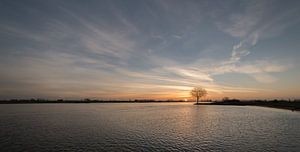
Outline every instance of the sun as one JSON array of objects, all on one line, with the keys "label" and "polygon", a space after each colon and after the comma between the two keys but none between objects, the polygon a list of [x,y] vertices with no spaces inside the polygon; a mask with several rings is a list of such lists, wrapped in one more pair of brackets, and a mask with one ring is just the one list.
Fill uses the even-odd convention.
[{"label": "sun", "polygon": [[189,100],[185,98],[184,101],[188,101]]}]

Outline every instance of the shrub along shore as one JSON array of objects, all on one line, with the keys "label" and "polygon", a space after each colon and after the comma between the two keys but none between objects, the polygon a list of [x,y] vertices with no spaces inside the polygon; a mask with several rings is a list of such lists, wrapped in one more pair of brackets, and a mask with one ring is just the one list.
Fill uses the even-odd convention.
[{"label": "shrub along shore", "polygon": [[[260,106],[285,109],[300,111],[300,100],[248,100],[228,99],[226,100],[218,101],[214,101],[210,100],[202,102],[197,103],[194,105],[225,105],[244,106]],[[66,100],[60,99],[56,100],[36,99],[12,99],[10,100],[0,100],[0,104],[33,104],[54,103],[58,103],[56,104],[63,103],[157,103],[178,102],[193,102],[195,101],[174,100],[150,100],[146,99],[138,100],[93,100],[89,99],[77,100]]]},{"label": "shrub along shore", "polygon": [[241,101],[237,99],[233,99],[229,100],[217,101],[209,102],[205,102],[197,104],[194,105],[226,105],[243,106],[259,106],[276,108],[285,109],[300,111],[300,100],[292,100],[294,101],[286,100],[269,100],[271,101],[263,100],[253,100]]}]

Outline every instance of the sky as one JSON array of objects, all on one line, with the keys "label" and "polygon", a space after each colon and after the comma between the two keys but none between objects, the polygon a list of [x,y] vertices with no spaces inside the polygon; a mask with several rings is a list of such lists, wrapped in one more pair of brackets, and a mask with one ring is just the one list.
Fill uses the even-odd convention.
[{"label": "sky", "polygon": [[22,98],[71,99],[91,98],[96,99],[190,99],[190,90],[194,87],[201,86],[209,92],[205,99],[219,99],[226,97],[244,99],[300,99],[300,1],[294,0],[241,0],[237,1],[227,0],[122,0],[42,0],[0,0],[0,99]]}]

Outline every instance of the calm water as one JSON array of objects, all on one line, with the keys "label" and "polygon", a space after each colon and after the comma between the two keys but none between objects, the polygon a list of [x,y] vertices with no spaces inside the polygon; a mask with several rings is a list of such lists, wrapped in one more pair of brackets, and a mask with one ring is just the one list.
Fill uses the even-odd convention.
[{"label": "calm water", "polygon": [[124,104],[30,104],[0,105],[0,151],[300,151],[300,112],[294,112],[286,110],[259,107],[211,106],[195,106],[190,103],[130,103]]}]

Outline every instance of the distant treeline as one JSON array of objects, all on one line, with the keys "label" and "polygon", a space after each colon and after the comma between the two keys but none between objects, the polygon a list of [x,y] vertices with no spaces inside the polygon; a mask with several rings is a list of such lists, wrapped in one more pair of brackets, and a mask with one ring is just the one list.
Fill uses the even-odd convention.
[{"label": "distant treeline", "polygon": [[[109,100],[89,99],[89,98],[78,100],[60,99],[54,100],[35,98],[31,98],[33,99],[14,99],[4,100],[0,100],[0,103],[99,103],[103,103],[117,102],[115,103],[124,102],[149,102],[196,102],[193,100],[187,100],[189,101],[181,100],[162,100],[148,99],[144,99],[124,100]],[[287,102],[300,102],[300,99],[288,100],[281,99],[281,100],[276,99],[270,100],[244,100],[234,99],[230,99],[227,97],[226,97],[221,100],[201,100],[201,102],[206,102],[221,103],[226,104],[233,103],[242,104],[251,102],[252,103],[259,103],[270,102],[274,103]]]},{"label": "distant treeline", "polygon": [[[276,100],[278,99],[270,100],[248,100],[230,99],[226,97],[221,100],[203,100],[197,105],[225,105],[246,106],[260,106],[278,108],[294,110],[300,110],[300,101],[299,99],[291,100]],[[187,101],[183,100],[158,100],[146,99],[124,100],[96,100],[90,99],[86,98],[88,99],[76,100],[69,100],[59,99],[55,100],[39,99],[16,99],[4,100],[0,100],[0,104],[23,104],[42,103],[153,103],[174,102],[196,102],[192,100]]]},{"label": "distant treeline", "polygon": [[228,105],[245,106],[260,106],[277,108],[286,109],[295,110],[299,111],[300,109],[300,101],[299,99],[293,100],[276,100],[278,99],[270,100],[242,100],[242,101],[238,99],[233,99],[225,98],[221,101],[215,101],[207,104],[210,105]]},{"label": "distant treeline", "polygon": [[23,103],[21,104],[30,103],[139,103],[156,102],[193,102],[193,101],[175,100],[160,100],[144,99],[126,100],[100,100],[92,99],[74,100],[69,100],[59,99],[55,100],[41,99],[12,99],[8,100],[0,100],[0,104],[12,104]]}]

